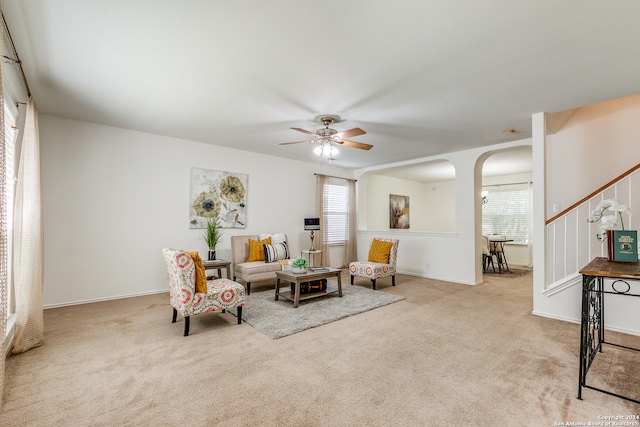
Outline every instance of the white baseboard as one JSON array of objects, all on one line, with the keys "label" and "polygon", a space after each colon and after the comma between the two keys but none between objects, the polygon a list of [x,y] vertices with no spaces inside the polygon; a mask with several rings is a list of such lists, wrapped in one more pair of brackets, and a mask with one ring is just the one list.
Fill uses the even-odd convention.
[{"label": "white baseboard", "polygon": [[543,295],[550,296],[554,294],[565,290],[577,285],[582,285],[582,277],[579,273],[575,273],[568,276],[551,284],[543,291]]},{"label": "white baseboard", "polygon": [[77,301],[73,301],[64,303],[44,305],[42,309],[46,309],[62,307],[92,303],[106,301],[142,296],[158,294],[163,293],[167,293],[170,291],[167,289],[163,289],[161,290],[157,290],[145,292],[112,296],[109,297],[93,299]]},{"label": "white baseboard", "polygon": [[478,285],[482,283],[482,282],[475,283],[475,282],[452,281],[451,278],[446,278],[415,272],[410,272],[397,270],[397,274],[403,274],[411,276],[440,281],[458,284],[471,285]]},{"label": "white baseboard", "polygon": [[539,316],[568,322],[573,323],[580,324],[580,319],[576,318],[567,317],[554,315],[534,310],[532,314]]}]

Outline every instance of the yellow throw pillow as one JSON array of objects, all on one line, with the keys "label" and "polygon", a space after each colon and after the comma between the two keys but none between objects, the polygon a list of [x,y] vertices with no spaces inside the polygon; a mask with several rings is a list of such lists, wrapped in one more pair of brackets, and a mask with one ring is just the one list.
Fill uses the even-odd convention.
[{"label": "yellow throw pillow", "polygon": [[271,245],[271,237],[268,237],[260,241],[258,241],[251,239],[248,240],[249,248],[249,254],[246,262],[259,261],[264,261],[265,257],[263,245],[267,244]]},{"label": "yellow throw pillow", "polygon": [[202,260],[198,252],[185,252],[193,259],[196,269],[196,275],[195,282],[196,292],[206,293],[208,292],[206,275]]},{"label": "yellow throw pillow", "polygon": [[390,253],[392,242],[388,242],[382,241],[378,239],[373,239],[370,249],[368,257],[368,262],[385,263],[385,264],[389,263]]}]

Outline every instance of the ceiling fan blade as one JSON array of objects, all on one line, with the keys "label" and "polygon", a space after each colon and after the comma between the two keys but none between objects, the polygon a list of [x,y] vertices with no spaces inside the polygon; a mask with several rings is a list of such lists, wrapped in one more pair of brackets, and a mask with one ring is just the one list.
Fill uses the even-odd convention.
[{"label": "ceiling fan blade", "polygon": [[313,132],[311,132],[304,129],[298,128],[294,128],[292,127],[291,129],[304,133],[310,135],[317,135]]},{"label": "ceiling fan blade", "polygon": [[367,133],[363,130],[359,128],[354,128],[352,129],[337,133],[336,136],[341,139],[344,138],[348,138],[365,134]]},{"label": "ceiling fan blade", "polygon": [[311,140],[302,140],[304,141],[299,141],[289,142],[279,143],[279,145],[285,145],[301,143],[308,142],[314,142]]},{"label": "ceiling fan blade", "polygon": [[369,150],[374,147],[373,146],[373,145],[346,140],[340,140],[342,141],[337,141],[338,143],[349,147],[367,150]]}]

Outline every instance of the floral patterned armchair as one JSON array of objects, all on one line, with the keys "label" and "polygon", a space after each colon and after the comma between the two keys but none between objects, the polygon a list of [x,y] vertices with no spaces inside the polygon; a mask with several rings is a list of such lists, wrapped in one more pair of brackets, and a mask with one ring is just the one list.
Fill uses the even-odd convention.
[{"label": "floral patterned armchair", "polygon": [[183,251],[165,248],[162,252],[167,265],[170,283],[170,303],[173,308],[172,324],[176,322],[178,311],[185,318],[184,336],[189,336],[190,316],[206,312],[224,312],[229,308],[237,308],[238,325],[242,320],[242,309],[245,299],[245,291],[242,285],[229,279],[223,279],[207,280],[207,293],[196,292],[196,266],[190,255]]},{"label": "floral patterned armchair", "polygon": [[395,281],[397,254],[399,239],[388,239],[374,238],[370,245],[368,261],[358,261],[349,263],[349,272],[351,276],[351,285],[354,285],[354,277],[357,276],[370,279],[374,290],[376,289],[376,279],[387,277],[392,277],[392,286],[395,286]]}]

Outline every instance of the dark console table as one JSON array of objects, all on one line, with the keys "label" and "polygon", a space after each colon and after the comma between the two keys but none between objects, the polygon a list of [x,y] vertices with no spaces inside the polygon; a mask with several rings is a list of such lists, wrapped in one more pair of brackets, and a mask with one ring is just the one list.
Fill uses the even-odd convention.
[{"label": "dark console table", "polygon": [[[612,262],[602,257],[597,257],[579,271],[583,278],[582,291],[581,336],[578,399],[582,399],[582,388],[585,387],[640,404],[638,400],[595,387],[586,384],[586,378],[590,367],[598,352],[602,352],[602,345],[605,344],[640,352],[640,349],[633,348],[605,341],[604,320],[604,298],[605,294],[640,297],[640,293],[632,291],[632,284],[638,284],[628,280],[640,280],[640,263],[632,263]],[[612,283],[605,289],[604,279],[611,279]]]}]

